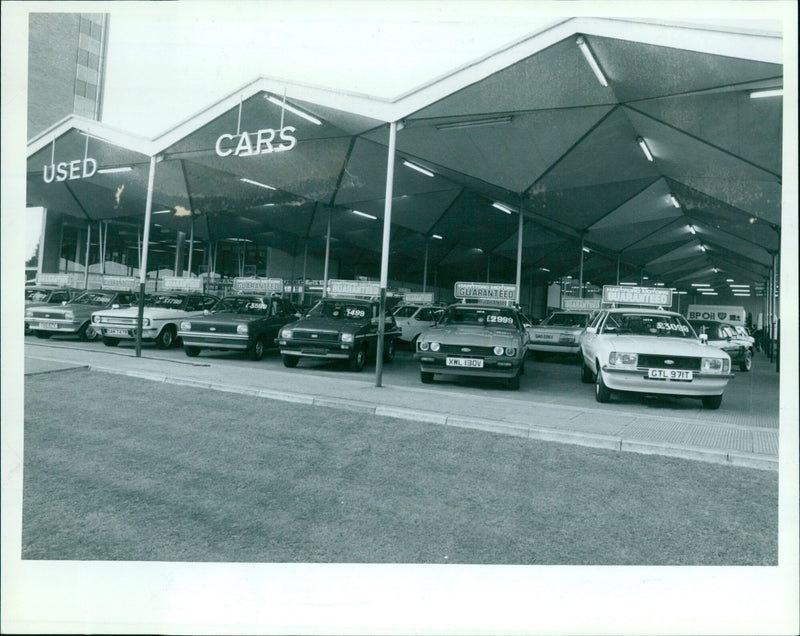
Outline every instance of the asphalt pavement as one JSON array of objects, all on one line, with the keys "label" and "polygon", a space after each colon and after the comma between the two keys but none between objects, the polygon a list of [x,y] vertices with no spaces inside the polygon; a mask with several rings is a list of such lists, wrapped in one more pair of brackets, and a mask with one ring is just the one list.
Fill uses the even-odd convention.
[{"label": "asphalt pavement", "polygon": [[302,403],[449,426],[469,428],[535,440],[581,445],[617,451],[660,455],[767,470],[778,470],[779,375],[764,354],[757,354],[751,373],[738,372],[729,384],[720,410],[704,410],[699,400],[676,398],[654,398],[635,394],[615,396],[609,404],[595,403],[593,386],[580,383],[579,366],[572,360],[554,357],[539,361],[528,360],[520,391],[508,391],[496,383],[437,376],[435,385],[421,385],[417,366],[409,351],[400,351],[392,364],[384,365],[381,386],[377,386],[374,365],[368,365],[362,373],[351,373],[342,365],[304,361],[295,369],[284,369],[277,352],[268,353],[262,361],[253,362],[238,354],[205,351],[199,358],[188,358],[180,348],[164,351],[144,346],[140,358],[130,346],[110,348],[98,343],[82,343],[66,339],[37,340],[28,337],[25,343],[25,375],[87,369],[97,372],[116,373],[147,380],[255,396],[292,403]]}]

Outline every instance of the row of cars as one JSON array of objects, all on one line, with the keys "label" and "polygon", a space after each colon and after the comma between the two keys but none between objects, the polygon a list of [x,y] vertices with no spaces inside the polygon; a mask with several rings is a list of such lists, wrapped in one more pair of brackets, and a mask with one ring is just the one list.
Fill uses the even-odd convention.
[{"label": "row of cars", "polygon": [[[294,368],[304,359],[345,360],[352,371],[361,371],[368,359],[377,357],[381,332],[383,336],[382,357],[387,363],[393,359],[397,342],[411,342],[423,384],[432,383],[436,374],[489,377],[503,380],[511,390],[519,388],[529,350],[536,357],[550,352],[579,356],[582,382],[595,382],[597,401],[607,402],[613,390],[699,397],[707,408],[718,408],[734,362],[744,371],[750,368],[753,350],[736,339],[732,331],[709,323],[694,326],[679,314],[658,309],[606,309],[595,312],[558,312],[536,326],[509,301],[489,302],[478,297],[442,308],[431,303],[402,304],[380,322],[380,304],[376,299],[349,295],[323,298],[303,316],[281,293],[262,293],[240,293],[222,298],[199,292],[159,292],[145,297],[141,338],[165,349],[182,340],[185,355],[195,358],[205,349],[242,351],[258,361],[268,347],[278,346],[285,367]],[[37,337],[46,338],[56,333],[73,333],[83,340],[101,339],[109,347],[137,337],[138,296],[129,290],[86,290],[67,302],[32,303],[26,310],[26,325]]]}]

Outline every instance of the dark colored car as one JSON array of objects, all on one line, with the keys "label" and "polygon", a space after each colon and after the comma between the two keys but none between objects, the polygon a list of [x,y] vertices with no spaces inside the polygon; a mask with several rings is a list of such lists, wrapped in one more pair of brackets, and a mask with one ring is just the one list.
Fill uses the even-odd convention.
[{"label": "dark colored car", "polygon": [[[351,371],[362,371],[367,358],[375,357],[377,351],[380,303],[376,300],[357,299],[323,298],[303,318],[287,325],[281,330],[277,342],[281,352],[284,365],[290,368],[296,367],[301,358],[347,360]],[[393,316],[387,311],[385,316],[383,360],[388,363],[394,358],[395,339],[401,334]]]},{"label": "dark colored car", "polygon": [[129,306],[135,302],[136,296],[132,291],[92,289],[85,291],[68,302],[57,306],[42,305],[32,306],[26,310],[26,321],[35,335],[40,338],[48,338],[55,334],[77,335],[82,341],[95,341],[100,335],[91,322],[91,315],[96,311],[104,309],[112,309]]},{"label": "dark colored car", "polygon": [[738,364],[741,371],[746,372],[750,371],[752,364],[753,344],[739,335],[734,327],[728,323],[717,321],[704,320],[700,321],[689,321],[698,336],[705,335],[709,346],[717,347],[728,353],[733,364]]},{"label": "dark colored car", "polygon": [[252,360],[260,360],[263,356],[265,349],[274,347],[280,329],[288,323],[297,319],[299,314],[295,307],[288,300],[278,297],[247,294],[224,297],[204,315],[181,321],[178,336],[183,339],[184,350],[187,356],[196,358],[203,349],[246,351]]},{"label": "dark colored car", "polygon": [[[34,305],[47,304],[59,304],[67,302],[80,293],[82,290],[66,287],[58,287],[42,285],[30,285],[25,287],[25,306],[26,310]],[[25,323],[25,335],[32,333],[26,316]]]}]

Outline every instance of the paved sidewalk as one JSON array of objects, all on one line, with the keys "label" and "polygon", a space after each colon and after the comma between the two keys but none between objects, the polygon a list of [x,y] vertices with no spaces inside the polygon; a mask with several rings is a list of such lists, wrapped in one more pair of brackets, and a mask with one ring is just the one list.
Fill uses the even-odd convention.
[{"label": "paved sidewalk", "polygon": [[372,375],[358,375],[357,379],[337,377],[303,376],[302,388],[298,387],[298,372],[226,365],[210,361],[148,357],[146,350],[139,359],[130,352],[121,351],[112,356],[88,350],[26,347],[25,374],[81,369],[120,374],[149,380],[255,396],[282,401],[317,405],[436,424],[476,429],[524,438],[581,445],[612,450],[663,455],[768,470],[778,470],[778,429],[719,422],[717,418],[688,413],[679,417],[644,414],[627,409],[623,403],[609,408],[588,408],[554,403],[552,394],[547,402],[439,391],[435,388],[392,386],[390,377],[384,379],[384,387],[375,387]]}]

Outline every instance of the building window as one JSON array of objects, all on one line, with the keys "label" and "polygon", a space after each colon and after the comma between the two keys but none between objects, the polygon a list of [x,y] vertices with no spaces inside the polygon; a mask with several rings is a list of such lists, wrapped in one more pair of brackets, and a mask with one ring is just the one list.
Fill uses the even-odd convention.
[{"label": "building window", "polygon": [[81,80],[76,80],[75,94],[81,96],[85,96],[87,83]]},{"label": "building window", "polygon": [[82,17],[80,21],[80,32],[90,36],[92,31],[92,26],[91,22],[87,19]]},{"label": "building window", "polygon": [[85,97],[92,99],[96,96],[97,90],[97,85],[92,83],[86,83],[86,90]]},{"label": "building window", "polygon": [[90,68],[95,70],[99,68],[99,60],[100,60],[99,56],[88,52],[88,57],[86,65]]},{"label": "building window", "polygon": [[91,22],[91,38],[98,40],[102,39],[102,29],[101,25],[96,22]]},{"label": "building window", "polygon": [[90,56],[89,52],[83,49],[78,49],[78,63],[88,67]]}]

